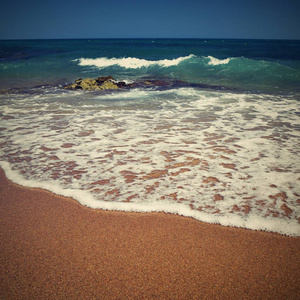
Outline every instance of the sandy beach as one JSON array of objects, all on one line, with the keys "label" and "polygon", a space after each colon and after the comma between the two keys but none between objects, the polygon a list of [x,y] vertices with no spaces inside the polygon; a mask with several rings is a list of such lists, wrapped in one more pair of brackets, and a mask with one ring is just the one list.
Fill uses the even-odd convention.
[{"label": "sandy beach", "polygon": [[1,254],[0,269],[0,299],[7,299],[299,299],[300,273],[300,238],[283,236],[278,234],[225,227],[204,223],[188,218],[161,213],[126,213],[95,210],[84,207],[72,200],[42,190],[21,187],[9,181],[1,169],[0,174],[0,247]]}]

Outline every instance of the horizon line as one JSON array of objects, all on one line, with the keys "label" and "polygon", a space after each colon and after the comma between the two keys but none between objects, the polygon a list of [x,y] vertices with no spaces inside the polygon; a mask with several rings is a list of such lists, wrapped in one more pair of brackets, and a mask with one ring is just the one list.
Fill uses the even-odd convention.
[{"label": "horizon line", "polygon": [[189,40],[187,39],[194,40],[271,40],[275,41],[276,40],[280,41],[283,40],[300,41],[300,38],[251,38],[223,37],[225,38],[217,37],[164,37],[111,37],[113,38],[108,37],[102,38],[104,37],[83,38],[77,37],[79,38],[4,38],[0,38],[0,41],[24,41],[45,40],[43,41],[50,40],[123,40],[152,40],[161,40],[165,39],[174,40],[184,40],[182,39]]}]

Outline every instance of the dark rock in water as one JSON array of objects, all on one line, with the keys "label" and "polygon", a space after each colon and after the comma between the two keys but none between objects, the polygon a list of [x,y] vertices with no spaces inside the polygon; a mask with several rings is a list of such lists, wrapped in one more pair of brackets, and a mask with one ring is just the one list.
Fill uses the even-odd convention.
[{"label": "dark rock in water", "polygon": [[136,83],[126,84],[126,83],[122,81],[118,82],[111,76],[106,76],[104,77],[99,77],[95,79],[90,78],[84,79],[80,78],[78,79],[73,83],[64,87],[66,89],[80,89],[90,91],[99,91],[116,89],[120,89],[136,87],[139,85]]},{"label": "dark rock in water", "polygon": [[0,95],[8,93],[10,90],[11,89],[0,89]]},{"label": "dark rock in water", "polygon": [[119,88],[112,76],[108,76],[106,77],[100,77],[96,79],[86,78],[88,79],[77,79],[73,84],[65,86],[64,88],[67,89],[80,89],[90,91],[97,90],[101,91],[102,90],[106,90],[117,89]]},{"label": "dark rock in water", "polygon": [[204,84],[194,83],[190,83],[178,80],[170,80],[150,79],[138,80],[132,83],[128,84],[122,81],[118,82],[111,76],[106,76],[104,77],[99,77],[95,79],[90,78],[84,79],[80,78],[76,80],[73,84],[68,85],[63,88],[68,89],[80,89],[90,91],[99,91],[119,89],[139,88],[151,88],[153,87],[162,89],[166,89],[184,87],[192,87],[208,89],[213,89],[220,90],[229,89],[221,86],[213,86]]},{"label": "dark rock in water", "polygon": [[120,81],[122,82],[117,82],[118,87],[121,88],[125,88],[130,86],[125,83],[126,82]]},{"label": "dark rock in water", "polygon": [[104,76],[102,77],[98,77],[96,80],[99,84],[104,83],[106,81],[115,81],[113,77],[111,76]]}]

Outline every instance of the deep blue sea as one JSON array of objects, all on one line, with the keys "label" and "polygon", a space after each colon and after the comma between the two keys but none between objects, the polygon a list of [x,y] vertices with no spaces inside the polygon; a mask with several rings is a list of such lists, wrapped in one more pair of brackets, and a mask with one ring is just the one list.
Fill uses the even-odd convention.
[{"label": "deep blue sea", "polygon": [[[84,205],[94,208],[143,212],[162,211],[192,217],[201,221],[300,236],[300,65],[300,41],[276,40],[159,39],[88,39],[82,40],[18,40],[0,41],[0,165],[11,180],[23,185],[44,188],[56,193],[72,197]],[[118,81],[131,82],[148,79],[157,79],[170,82],[169,86],[152,86],[121,90],[101,91],[65,90],[64,86],[79,78],[95,78],[109,75]],[[170,84],[180,80],[181,84]]]}]

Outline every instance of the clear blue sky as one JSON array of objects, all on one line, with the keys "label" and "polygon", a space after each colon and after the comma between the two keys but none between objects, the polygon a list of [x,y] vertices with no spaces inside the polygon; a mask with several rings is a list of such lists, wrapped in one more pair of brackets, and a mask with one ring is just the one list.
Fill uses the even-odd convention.
[{"label": "clear blue sky", "polygon": [[48,0],[8,0],[1,3],[0,31],[0,39],[30,39],[53,38],[183,38],[248,38],[283,39],[300,39],[300,0],[166,0],[154,0],[150,1],[140,0]]}]

